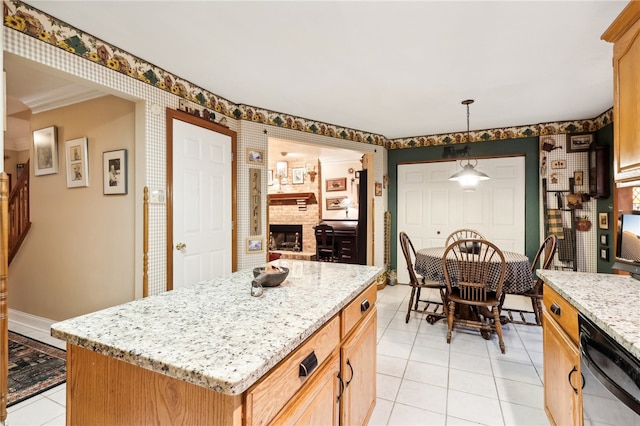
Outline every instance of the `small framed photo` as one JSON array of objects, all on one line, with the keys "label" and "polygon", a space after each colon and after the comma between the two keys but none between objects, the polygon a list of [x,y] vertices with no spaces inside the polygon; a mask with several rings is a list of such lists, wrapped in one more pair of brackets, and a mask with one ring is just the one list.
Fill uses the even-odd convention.
[{"label": "small framed photo", "polygon": [[326,209],[329,210],[345,210],[347,207],[343,205],[344,200],[349,197],[344,196],[342,197],[327,197],[326,200]]},{"label": "small framed photo", "polygon": [[86,136],[81,138],[65,141],[66,162],[67,174],[67,188],[84,187],[90,186],[89,185],[87,146],[87,140]]},{"label": "small framed photo", "polygon": [[600,237],[600,244],[604,246],[608,246],[608,235],[606,234],[601,234]]},{"label": "small framed photo", "polygon": [[264,150],[257,149],[253,148],[247,148],[247,157],[246,159],[247,163],[252,164],[263,165],[264,163]]},{"label": "small framed photo", "polygon": [[258,253],[263,252],[264,248],[263,247],[263,239],[261,238],[248,238],[247,240],[246,251],[248,253]]},{"label": "small framed photo", "polygon": [[591,144],[594,140],[594,133],[576,133],[572,134],[567,134],[567,152],[575,152],[588,151]]},{"label": "small framed photo", "polygon": [[583,171],[574,171],[574,185],[579,186],[583,185]]},{"label": "small framed photo", "polygon": [[345,191],[346,189],[346,181],[347,181],[346,177],[342,177],[344,178],[328,179],[326,181],[326,190],[327,192],[334,191]]},{"label": "small framed photo", "polygon": [[602,213],[598,213],[598,219],[599,229],[608,230],[609,228],[609,216],[608,212],[600,212]]},{"label": "small framed photo", "polygon": [[34,175],[38,176],[58,173],[59,162],[58,159],[57,134],[57,128],[53,126],[33,131],[33,144],[35,160],[34,169]]},{"label": "small framed photo", "polygon": [[295,184],[302,184],[304,183],[304,179],[305,169],[303,168],[292,168],[292,183]]},{"label": "small framed photo", "polygon": [[273,170],[268,170],[267,175],[267,182],[268,186],[272,186],[274,184],[273,177]]},{"label": "small framed photo", "polygon": [[600,258],[603,260],[608,261],[609,259],[609,249],[607,248],[601,248],[600,251]]},{"label": "small framed photo", "polygon": [[122,149],[120,150],[108,151],[103,153],[103,194],[107,195],[122,194],[127,194],[128,183],[127,168],[127,149]]},{"label": "small framed photo", "polygon": [[375,196],[377,197],[382,196],[382,183],[378,182],[375,182],[374,189],[375,187]]},{"label": "small framed photo", "polygon": [[288,176],[288,163],[285,161],[278,161],[280,162],[276,162],[276,178],[280,179],[287,178]]}]

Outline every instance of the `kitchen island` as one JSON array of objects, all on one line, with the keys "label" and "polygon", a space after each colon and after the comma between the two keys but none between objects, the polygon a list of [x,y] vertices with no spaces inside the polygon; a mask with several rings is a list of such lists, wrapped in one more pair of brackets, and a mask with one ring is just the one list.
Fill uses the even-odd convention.
[{"label": "kitchen island", "polygon": [[[355,415],[361,422],[367,420],[375,403],[376,278],[384,271],[379,267],[279,259],[272,264],[290,268],[288,278],[278,287],[266,288],[262,297],[251,297],[250,290],[253,274],[251,269],[224,276],[186,288],[160,294],[57,323],[52,326],[51,335],[67,342],[67,424],[266,424],[272,421],[303,418],[324,413],[335,424],[341,416],[345,420]],[[357,399],[372,392],[361,387],[373,388],[372,403]],[[313,410],[316,403],[324,404]]]},{"label": "kitchen island", "polygon": [[539,270],[538,275],[544,280],[545,284],[552,288],[561,296],[581,313],[591,320],[638,359],[640,359],[640,282],[626,275],[589,273],[548,270]]},{"label": "kitchen island", "polygon": [[[585,363],[581,353],[583,336],[589,342],[590,334],[599,329],[619,345],[627,354],[625,358],[640,360],[640,282],[628,276],[547,270],[537,270],[538,275],[544,280],[543,305],[543,346],[545,411],[552,425],[613,424],[640,424],[640,418],[612,397],[605,397],[608,391],[602,392]],[[585,325],[585,321],[589,321],[597,327],[581,336],[580,327]],[[612,355],[614,349],[599,349]],[[601,342],[596,347],[606,347]],[[634,374],[629,369],[626,374]],[[596,357],[602,362],[603,357]]]}]

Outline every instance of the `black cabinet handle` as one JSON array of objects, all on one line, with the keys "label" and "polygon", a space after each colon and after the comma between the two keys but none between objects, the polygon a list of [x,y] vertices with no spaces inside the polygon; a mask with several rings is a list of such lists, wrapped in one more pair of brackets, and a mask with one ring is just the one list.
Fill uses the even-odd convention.
[{"label": "black cabinet handle", "polygon": [[[570,371],[568,375],[568,379],[569,383],[575,394],[578,394],[578,389],[572,385],[571,378],[574,372],[577,372],[577,367],[574,365],[572,370]],[[584,379],[583,381],[583,387],[584,385]]]},{"label": "black cabinet handle", "polygon": [[365,312],[370,308],[370,304],[368,300],[366,298],[361,304],[360,308],[361,312]]},{"label": "black cabinet handle", "polygon": [[312,351],[301,363],[299,367],[299,377],[305,377],[310,375],[315,369],[318,365],[318,361],[314,351]]},{"label": "black cabinet handle", "polygon": [[339,402],[344,392],[345,387],[344,382],[341,377],[341,375],[339,371],[337,374],[337,379],[339,380],[339,384],[340,388],[338,397],[337,398],[337,402]]},{"label": "black cabinet handle", "polygon": [[351,364],[349,359],[348,358],[346,363],[350,368],[351,372],[351,376],[349,380],[347,382],[345,386],[347,388],[353,379],[354,375],[354,370]]},{"label": "black cabinet handle", "polygon": [[558,316],[561,316],[561,308],[555,301],[550,307],[551,312],[554,314]]}]

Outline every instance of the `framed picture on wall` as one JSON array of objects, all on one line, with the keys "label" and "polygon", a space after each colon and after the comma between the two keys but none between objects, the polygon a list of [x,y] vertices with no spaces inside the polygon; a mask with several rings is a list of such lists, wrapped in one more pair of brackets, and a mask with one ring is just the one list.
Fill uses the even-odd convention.
[{"label": "framed picture on wall", "polygon": [[247,163],[252,164],[264,165],[264,151],[259,149],[251,148],[247,148],[247,157],[246,159]]},{"label": "framed picture on wall", "polygon": [[259,253],[263,251],[263,239],[261,238],[248,238],[247,240],[247,244],[246,249],[247,253]]},{"label": "framed picture on wall", "polygon": [[347,181],[346,177],[342,177],[344,178],[327,179],[326,182],[326,190],[327,192],[334,191],[345,191],[346,189],[346,181]]},{"label": "framed picture on wall", "polygon": [[326,210],[344,210],[347,208],[343,205],[343,201],[348,197],[344,196],[342,197],[327,197],[326,200]]},{"label": "framed picture on wall", "polygon": [[591,144],[594,140],[594,133],[577,133],[573,134],[567,134],[567,153],[575,152],[588,151]]},{"label": "framed picture on wall", "polygon": [[127,149],[122,149],[120,150],[108,151],[103,153],[103,194],[108,195],[127,194],[128,183],[127,168]]},{"label": "framed picture on wall", "polygon": [[53,126],[33,131],[33,144],[35,160],[34,165],[34,175],[38,176],[58,173],[58,165],[57,128]]},{"label": "framed picture on wall", "polygon": [[87,140],[86,136],[81,138],[65,141],[66,162],[67,176],[67,188],[84,187],[89,186],[87,146]]},{"label": "framed picture on wall", "polygon": [[295,184],[303,184],[304,182],[305,169],[303,168],[292,168],[292,183]]},{"label": "framed picture on wall", "polygon": [[608,230],[609,228],[609,223],[608,212],[600,212],[602,213],[598,213],[598,217],[599,229]]}]

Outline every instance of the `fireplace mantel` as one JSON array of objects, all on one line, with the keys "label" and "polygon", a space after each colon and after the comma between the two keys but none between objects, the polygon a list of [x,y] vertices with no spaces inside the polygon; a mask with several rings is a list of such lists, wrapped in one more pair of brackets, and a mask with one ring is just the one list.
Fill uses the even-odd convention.
[{"label": "fireplace mantel", "polygon": [[317,202],[314,192],[301,192],[299,193],[278,193],[268,194],[268,202],[270,205],[275,204],[298,204],[301,200],[305,204],[316,204]]}]

